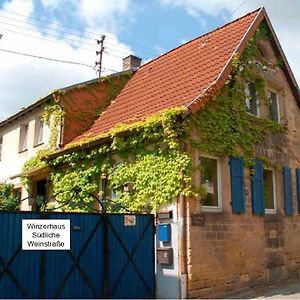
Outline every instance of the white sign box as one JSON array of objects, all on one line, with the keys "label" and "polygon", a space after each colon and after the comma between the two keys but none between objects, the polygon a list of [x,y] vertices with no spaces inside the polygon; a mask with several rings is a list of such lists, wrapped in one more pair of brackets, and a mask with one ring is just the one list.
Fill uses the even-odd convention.
[{"label": "white sign box", "polygon": [[70,250],[70,220],[64,219],[22,219],[22,250]]}]

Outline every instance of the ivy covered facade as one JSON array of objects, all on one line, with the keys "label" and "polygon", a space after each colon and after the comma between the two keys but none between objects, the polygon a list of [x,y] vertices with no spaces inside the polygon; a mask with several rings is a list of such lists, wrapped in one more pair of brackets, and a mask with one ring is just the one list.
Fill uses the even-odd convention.
[{"label": "ivy covered facade", "polygon": [[49,196],[50,191],[48,186],[49,170],[45,162],[41,162],[40,158],[48,153],[60,149],[66,144],[89,127],[93,122],[110,103],[131,76],[130,71],[115,74],[105,78],[93,80],[54,91],[45,97],[38,100],[14,115],[1,122],[0,123],[0,183],[6,186],[13,186],[14,193],[18,195],[21,203],[17,203],[16,208],[20,206],[20,210],[35,210],[40,206],[33,199],[40,195],[41,199]]},{"label": "ivy covered facade", "polygon": [[[133,212],[156,212],[164,205],[170,204],[181,194],[199,199],[207,193],[204,187],[192,181],[192,175],[197,171],[193,168],[192,153],[196,151],[217,157],[228,156],[237,158],[243,157],[247,167],[253,167],[256,159],[262,160],[265,165],[280,168],[265,156],[256,157],[255,146],[263,142],[266,136],[273,134],[284,135],[285,125],[267,116],[261,117],[252,112],[247,101],[253,101],[247,93],[249,82],[253,83],[255,101],[260,98],[259,106],[268,108],[270,104],[266,92],[266,82],[261,69],[265,66],[273,72],[277,72],[280,68],[276,63],[272,64],[262,57],[258,44],[268,39],[270,34],[264,22],[250,41],[242,55],[236,54],[232,60],[232,73],[222,88],[197,114],[190,114],[185,106],[167,109],[136,123],[118,125],[108,132],[98,136],[85,135],[83,139],[75,140],[68,144],[62,153],[43,153],[33,160],[41,167],[47,166],[51,171],[50,179],[57,204],[66,203],[62,209],[66,211],[94,211],[95,195],[117,204],[107,208],[114,212],[128,211]],[[64,113],[61,106],[51,104],[44,115],[48,121],[52,115],[54,119],[61,119]],[[79,197],[67,203],[74,193],[74,188],[79,190]],[[52,133],[56,136],[57,125],[52,125]],[[106,182],[106,190],[101,190],[101,181]],[[30,162],[25,165],[25,170],[32,168]],[[131,186],[130,192],[125,187],[129,182]]]},{"label": "ivy covered facade", "polygon": [[[47,210],[97,212],[102,209],[94,199],[99,197],[109,212],[156,213],[160,211],[173,211],[172,232],[177,243],[173,244],[174,260],[170,274],[178,279],[169,296],[173,298],[188,296],[192,298],[215,297],[276,281],[298,276],[300,270],[299,261],[300,240],[294,238],[299,227],[300,175],[299,90],[264,9],[263,8],[174,50],[142,67],[115,93],[96,121],[87,130],[77,134],[59,150],[41,153],[25,165],[27,173],[33,167],[46,170],[49,192],[53,198],[39,208]],[[195,49],[202,54],[194,61],[212,56],[216,61],[210,60],[191,77],[189,68],[184,69],[186,73],[185,87],[181,87],[183,80],[179,73],[177,86],[161,76],[160,81],[154,76],[155,68],[162,72],[161,66],[174,64],[178,68],[193,59]],[[191,99],[183,100],[177,94],[188,85],[182,98],[189,94],[189,82],[201,77],[206,84]],[[46,113],[45,120],[60,118],[66,113],[55,102]],[[168,96],[167,89],[177,89],[173,100],[168,100],[170,104],[163,106]],[[164,266],[158,265],[157,280],[164,272]],[[32,180],[28,174],[24,178],[29,186]],[[135,104],[134,112],[126,110],[131,104]],[[182,59],[178,64],[174,63],[176,56]],[[145,98],[150,94],[147,108]]]}]

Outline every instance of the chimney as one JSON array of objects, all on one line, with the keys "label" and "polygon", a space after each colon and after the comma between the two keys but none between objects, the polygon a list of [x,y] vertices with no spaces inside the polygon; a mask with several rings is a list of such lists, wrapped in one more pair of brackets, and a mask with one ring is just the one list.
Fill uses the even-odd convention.
[{"label": "chimney", "polygon": [[141,63],[142,59],[138,57],[131,55],[129,55],[123,59],[123,71],[127,71],[131,70],[133,71],[138,69],[141,65]]}]

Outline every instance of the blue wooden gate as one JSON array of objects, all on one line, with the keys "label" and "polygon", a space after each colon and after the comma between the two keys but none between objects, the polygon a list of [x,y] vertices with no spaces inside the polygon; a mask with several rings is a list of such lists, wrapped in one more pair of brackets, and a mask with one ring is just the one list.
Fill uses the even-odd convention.
[{"label": "blue wooden gate", "polygon": [[[0,298],[93,298],[154,298],[155,292],[154,265],[154,224],[152,215],[136,215],[136,226],[124,226],[124,214],[98,214],[76,213],[50,213],[46,214],[27,212],[14,213],[0,212]],[[54,251],[24,251],[21,246],[22,236],[22,219],[70,219],[71,227],[71,251],[64,250]]]}]

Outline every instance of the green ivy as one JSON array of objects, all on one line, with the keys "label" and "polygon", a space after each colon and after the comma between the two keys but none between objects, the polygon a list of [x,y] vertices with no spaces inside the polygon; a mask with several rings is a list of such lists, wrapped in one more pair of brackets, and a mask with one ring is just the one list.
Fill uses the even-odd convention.
[{"label": "green ivy", "polygon": [[[47,167],[47,165],[46,161],[44,161],[41,159],[51,152],[51,150],[39,150],[35,155],[25,162],[22,169],[22,173],[30,171],[36,169],[41,169]],[[21,177],[21,181],[23,185],[28,189],[29,179],[28,175],[24,175]]]},{"label": "green ivy", "polygon": [[[254,83],[258,99],[267,101],[265,93],[265,78],[256,70],[267,63],[262,57],[257,46],[257,39],[267,37],[266,29],[262,27],[249,42],[241,57],[237,54],[232,61],[233,70],[229,79],[221,90],[218,95],[214,97],[196,114],[190,119],[191,127],[196,128],[200,135],[200,139],[192,142],[194,146],[203,152],[220,156],[224,155],[237,157],[243,155],[245,160],[248,165],[252,165],[255,158],[254,146],[261,143],[269,133],[282,133],[286,130],[282,125],[275,121],[268,119],[258,117],[248,113],[246,106],[245,86],[248,80]],[[275,67],[268,64],[268,68]]]},{"label": "green ivy", "polygon": [[[112,143],[87,151],[79,151],[70,153],[48,161],[53,170],[51,176],[57,201],[65,204],[64,209],[70,211],[92,211],[95,199],[92,195],[98,195],[100,178],[103,175],[107,176],[110,190],[114,190],[118,196],[113,206],[120,204],[119,208],[124,207],[130,211],[152,210],[157,208],[164,203],[171,203],[179,193],[189,194],[190,176],[190,158],[179,150],[180,141],[184,136],[183,126],[176,120],[186,109],[178,108],[165,111],[157,116],[150,117],[143,122],[127,125],[120,125],[109,133]],[[134,182],[134,190],[130,192],[125,192],[123,187],[125,182]],[[116,170],[115,166],[116,161],[114,157],[117,153],[121,162]],[[79,189],[79,197],[73,199],[74,187]],[[119,136],[119,132],[130,131],[131,134]],[[187,183],[185,188],[181,183],[181,177]]]},{"label": "green ivy", "polygon": [[46,104],[44,113],[43,117],[44,123],[50,127],[50,135],[48,143],[51,150],[52,149],[56,149],[57,147],[58,139],[62,120],[65,113],[63,108],[60,103],[60,97],[61,93],[57,92],[57,93],[53,95],[54,100]]},{"label": "green ivy", "polygon": [[13,184],[1,183],[0,186],[0,210],[10,211],[14,211],[19,210],[20,204],[20,200],[18,196],[13,193],[13,188],[14,188]]},{"label": "green ivy", "polygon": [[[181,149],[184,143],[191,144],[202,152],[222,156],[238,156],[243,155],[247,164],[251,165],[256,158],[254,146],[263,141],[268,134],[277,133],[284,133],[284,127],[276,122],[268,119],[259,118],[248,113],[245,104],[245,85],[247,80],[251,80],[254,84],[260,99],[265,99],[265,80],[257,70],[257,61],[262,67],[266,64],[257,46],[257,39],[267,39],[269,33],[262,26],[255,34],[244,51],[242,56],[236,55],[232,61],[233,70],[225,85],[218,94],[212,99],[197,113],[193,115],[187,115],[187,107],[180,107],[167,110],[141,121],[130,124],[120,124],[105,134],[95,135],[86,135],[84,139],[68,145],[68,148],[77,148],[72,153],[59,156],[53,160],[50,155],[46,162],[51,171],[51,178],[56,199],[63,208],[68,211],[91,211],[95,200],[92,195],[98,195],[101,175],[107,178],[108,189],[116,194],[116,199],[111,199],[111,194],[104,195],[108,200],[112,200],[116,203],[110,210],[150,211],[157,210],[164,204],[171,203],[180,194],[195,196],[205,194],[205,190],[196,190],[192,185],[192,173],[191,154]],[[93,142],[106,137],[110,142],[100,146],[87,147]],[[193,139],[190,133],[194,131],[199,133],[199,138]],[[74,188],[77,189],[79,197],[74,197]],[[131,186],[130,190],[123,188],[127,183]],[[268,159],[262,158],[266,164]]]}]

